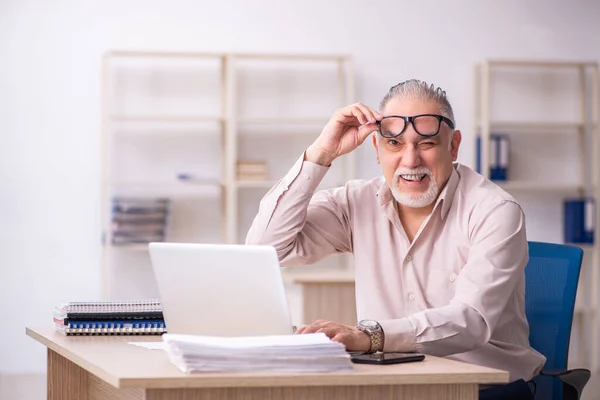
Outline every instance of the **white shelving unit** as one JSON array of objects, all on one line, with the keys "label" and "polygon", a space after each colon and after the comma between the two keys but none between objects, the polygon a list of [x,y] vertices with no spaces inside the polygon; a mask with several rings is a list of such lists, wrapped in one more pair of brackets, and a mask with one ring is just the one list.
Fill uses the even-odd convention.
[{"label": "white shelving unit", "polygon": [[[600,152],[599,111],[599,81],[597,62],[550,62],[519,60],[487,60],[476,64],[474,74],[474,130],[481,138],[481,173],[490,178],[490,135],[494,133],[509,134],[511,155],[508,180],[497,183],[511,194],[526,208],[528,239],[562,243],[562,201],[566,198],[592,197],[598,207],[600,196],[599,167]],[[595,244],[574,244],[584,249],[585,253],[575,310],[570,361],[575,366],[586,366],[598,372],[599,360],[599,309],[598,302],[600,255],[598,244],[600,213],[595,212]],[[567,162],[576,158],[577,165]]]},{"label": "white shelving unit", "polygon": [[[166,241],[179,242],[244,243],[245,234],[258,210],[258,201],[288,171],[305,149],[318,135],[334,110],[354,101],[352,57],[341,55],[309,55],[111,51],[104,55],[102,73],[102,218],[103,240],[102,282],[104,298],[128,298],[151,297],[156,294],[145,244],[118,246],[111,243],[111,204],[114,196],[163,197],[171,200],[171,214]],[[354,177],[354,159],[351,154],[332,167],[321,187],[339,186]],[[267,162],[269,175],[266,180],[237,180],[237,161]],[[326,260],[324,264],[346,269],[349,256]],[[194,178],[184,181],[176,179],[181,172]]]}]

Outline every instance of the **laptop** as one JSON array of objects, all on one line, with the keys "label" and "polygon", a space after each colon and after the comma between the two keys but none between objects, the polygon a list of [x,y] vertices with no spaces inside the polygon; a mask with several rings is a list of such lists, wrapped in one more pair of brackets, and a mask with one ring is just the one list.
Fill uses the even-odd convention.
[{"label": "laptop", "polygon": [[238,336],[252,336],[290,334],[294,332],[276,250],[270,246],[175,243],[153,242],[148,245],[153,270],[157,285],[168,333],[231,337]]}]

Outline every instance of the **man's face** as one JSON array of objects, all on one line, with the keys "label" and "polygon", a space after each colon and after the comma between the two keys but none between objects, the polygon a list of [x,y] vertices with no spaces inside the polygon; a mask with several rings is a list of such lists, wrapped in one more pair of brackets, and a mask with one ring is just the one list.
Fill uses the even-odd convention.
[{"label": "man's face", "polygon": [[[438,135],[431,137],[423,137],[416,132],[412,124],[407,124],[406,128],[400,136],[392,139],[381,137],[377,131],[379,144],[373,136],[378,162],[381,166],[383,174],[395,198],[401,205],[417,208],[426,207],[432,204],[437,198],[441,189],[451,175],[453,161],[456,161],[461,138],[460,131],[455,131],[450,141],[452,129],[442,121]],[[412,116],[423,114],[436,114],[441,115],[440,109],[436,102],[432,101],[411,100],[392,98],[381,112],[384,117],[389,115]]]}]

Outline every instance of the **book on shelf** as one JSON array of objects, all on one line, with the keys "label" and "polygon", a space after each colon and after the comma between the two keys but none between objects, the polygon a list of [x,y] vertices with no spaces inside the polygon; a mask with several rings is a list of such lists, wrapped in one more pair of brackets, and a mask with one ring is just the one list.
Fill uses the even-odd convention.
[{"label": "book on shelf", "polygon": [[114,197],[112,203],[114,212],[122,212],[132,214],[144,214],[156,212],[160,212],[167,213],[169,206],[169,199],[165,198],[151,198],[143,197],[139,198],[125,197]]},{"label": "book on shelf", "polygon": [[177,180],[181,182],[197,184],[219,184],[219,179],[215,177],[204,174],[189,173],[185,172],[181,172],[176,175]]},{"label": "book on shelf", "polygon": [[260,173],[256,174],[252,173],[238,173],[237,178],[238,181],[267,181],[269,176],[265,173]]},{"label": "book on shelf", "polygon": [[167,332],[161,305],[158,300],[152,299],[148,300],[128,301],[91,301],[62,303],[54,307],[53,320],[57,331],[66,335],[158,335]]},{"label": "book on shelf", "polygon": [[124,223],[128,222],[141,224],[152,223],[164,223],[167,217],[166,212],[160,212],[140,214],[132,214],[125,212],[112,212],[112,221],[116,223]]},{"label": "book on shelf", "polygon": [[154,241],[163,241],[165,240],[169,217],[169,199],[163,198],[125,198],[115,197],[113,201],[111,226],[112,240],[112,244],[117,245],[121,245],[147,243]]},{"label": "book on shelf", "polygon": [[237,163],[237,181],[268,181],[268,170],[266,162],[239,161]]},{"label": "book on shelf", "polygon": [[138,244],[147,244],[151,242],[165,242],[165,235],[161,232],[162,233],[151,234],[153,233],[148,234],[134,233],[136,234],[113,233],[112,240],[112,244],[116,246],[122,245],[122,246]]},{"label": "book on shelf", "polygon": [[165,227],[164,221],[135,221],[135,223],[131,223],[134,221],[125,221],[113,220],[112,227],[114,232],[118,232],[126,234],[139,232],[158,233],[162,233]]},{"label": "book on shelf", "polygon": [[241,175],[262,175],[267,176],[268,172],[267,164],[264,162],[251,162],[239,161],[237,164],[237,172],[238,176]]},{"label": "book on shelf", "polygon": [[593,198],[582,198],[578,199],[566,199],[563,206],[564,218],[564,239],[565,243],[586,243],[584,244],[594,243],[595,220],[596,206]]},{"label": "book on shelf", "polygon": [[267,169],[266,166],[264,167],[259,168],[243,167],[238,166],[237,171],[239,173],[267,173]]},{"label": "book on shelf", "polygon": [[237,161],[237,165],[238,169],[241,168],[253,169],[262,170],[266,170],[267,166],[267,163],[263,161],[243,161],[239,160],[241,161]]},{"label": "book on shelf", "polygon": [[[491,180],[498,181],[508,181],[510,158],[510,139],[508,135],[495,133],[490,135],[490,149],[489,153],[490,157],[489,164],[489,175]],[[481,164],[481,135],[477,135],[476,152],[476,171],[481,174],[483,170]]]}]

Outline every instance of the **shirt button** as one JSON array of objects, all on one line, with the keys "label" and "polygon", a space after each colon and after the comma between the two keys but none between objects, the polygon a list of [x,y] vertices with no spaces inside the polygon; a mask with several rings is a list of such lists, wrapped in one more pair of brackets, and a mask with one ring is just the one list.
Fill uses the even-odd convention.
[{"label": "shirt button", "polygon": [[455,281],[457,276],[456,274],[452,274],[450,278],[451,282],[454,282]]},{"label": "shirt button", "polygon": [[412,262],[412,255],[408,254],[406,257],[406,260],[410,262],[411,260]]},{"label": "shirt button", "polygon": [[410,300],[414,300],[415,299],[415,295],[412,293],[410,293],[408,297],[409,297]]},{"label": "shirt button", "polygon": [[305,174],[304,177],[305,180],[309,180],[310,178],[311,177],[307,174]]}]

